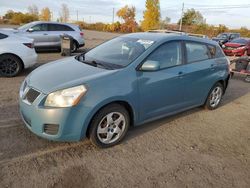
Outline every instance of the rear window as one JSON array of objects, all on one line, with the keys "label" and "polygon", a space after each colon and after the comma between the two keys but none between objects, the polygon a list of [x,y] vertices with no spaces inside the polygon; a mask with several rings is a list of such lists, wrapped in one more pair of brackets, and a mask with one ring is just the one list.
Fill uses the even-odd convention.
[{"label": "rear window", "polygon": [[2,33],[0,33],[0,39],[4,39],[8,37],[9,36]]},{"label": "rear window", "polygon": [[49,31],[74,31],[72,28],[66,25],[56,24],[49,24]]},{"label": "rear window", "polygon": [[205,60],[210,59],[211,56],[208,46],[205,44],[190,42],[186,42],[187,57],[187,61],[188,63],[192,63],[197,61],[201,61]]}]

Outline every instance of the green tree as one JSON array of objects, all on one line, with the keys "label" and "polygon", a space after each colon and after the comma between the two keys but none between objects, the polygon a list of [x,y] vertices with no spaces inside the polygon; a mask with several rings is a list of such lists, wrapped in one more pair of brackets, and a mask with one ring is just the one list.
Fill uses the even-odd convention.
[{"label": "green tree", "polygon": [[137,24],[135,20],[136,11],[135,7],[128,7],[126,4],[126,6],[117,11],[117,16],[122,19],[123,19],[124,23],[119,26],[120,27],[122,32],[135,32],[137,28]]},{"label": "green tree", "polygon": [[[185,25],[196,25],[205,23],[205,20],[200,12],[195,10],[196,9],[191,8],[193,9],[188,9],[184,14],[182,20],[182,24]],[[178,23],[180,24],[180,19]]]},{"label": "green tree", "polygon": [[160,16],[161,18],[160,11],[160,5],[159,0],[146,0],[146,10],[144,12],[143,18],[144,18],[141,24],[142,29],[145,31],[153,29],[155,29],[159,28],[160,24]]}]

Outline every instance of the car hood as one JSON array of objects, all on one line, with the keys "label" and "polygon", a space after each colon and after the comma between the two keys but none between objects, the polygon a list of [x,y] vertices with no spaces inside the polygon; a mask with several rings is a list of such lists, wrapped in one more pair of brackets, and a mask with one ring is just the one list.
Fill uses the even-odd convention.
[{"label": "car hood", "polygon": [[116,73],[119,70],[108,70],[96,67],[91,66],[81,62],[75,59],[75,57],[70,57],[68,58],[62,59],[42,66],[34,70],[26,79],[27,84],[32,87],[46,94],[62,89],[72,87],[83,84],[88,84],[88,81]]},{"label": "car hood", "polygon": [[230,47],[240,47],[247,46],[245,44],[235,43],[226,43],[225,46]]},{"label": "car hood", "polygon": [[11,28],[1,28],[0,30],[5,32],[6,33],[18,33],[19,31],[19,30]]}]

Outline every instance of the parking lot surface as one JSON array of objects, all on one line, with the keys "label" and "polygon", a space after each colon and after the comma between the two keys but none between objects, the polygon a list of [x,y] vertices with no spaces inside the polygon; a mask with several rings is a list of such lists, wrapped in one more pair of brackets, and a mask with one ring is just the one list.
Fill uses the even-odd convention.
[{"label": "parking lot surface", "polygon": [[[24,79],[34,68],[50,61],[62,58],[58,52],[40,52],[37,65],[33,68],[25,70],[20,76],[13,78],[0,78],[0,187],[226,187],[249,187],[250,183],[250,84],[244,82],[239,76],[232,79],[223,100],[221,107],[214,111],[207,111],[202,108],[198,108],[134,128],[130,129],[126,138],[120,145],[107,149],[97,149],[87,140],[74,143],[63,143],[48,141],[34,135],[26,128],[20,118],[18,110],[18,92],[20,84]],[[92,31],[85,31],[86,45],[85,49],[80,49],[79,53],[87,48],[91,48],[109,39],[114,37],[118,34],[105,33]]]}]

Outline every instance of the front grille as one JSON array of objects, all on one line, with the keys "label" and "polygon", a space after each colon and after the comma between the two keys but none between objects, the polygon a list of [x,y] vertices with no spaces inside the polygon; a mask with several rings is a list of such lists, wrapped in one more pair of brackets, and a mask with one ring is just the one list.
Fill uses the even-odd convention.
[{"label": "front grille", "polygon": [[44,133],[51,135],[56,135],[57,134],[59,129],[59,125],[57,124],[44,124]]},{"label": "front grille", "polygon": [[37,91],[31,88],[30,88],[26,94],[24,98],[24,100],[28,101],[31,105],[32,104],[40,94],[41,93]]},{"label": "front grille", "polygon": [[238,48],[236,47],[232,47],[226,46],[225,49],[228,50],[233,50]]}]

